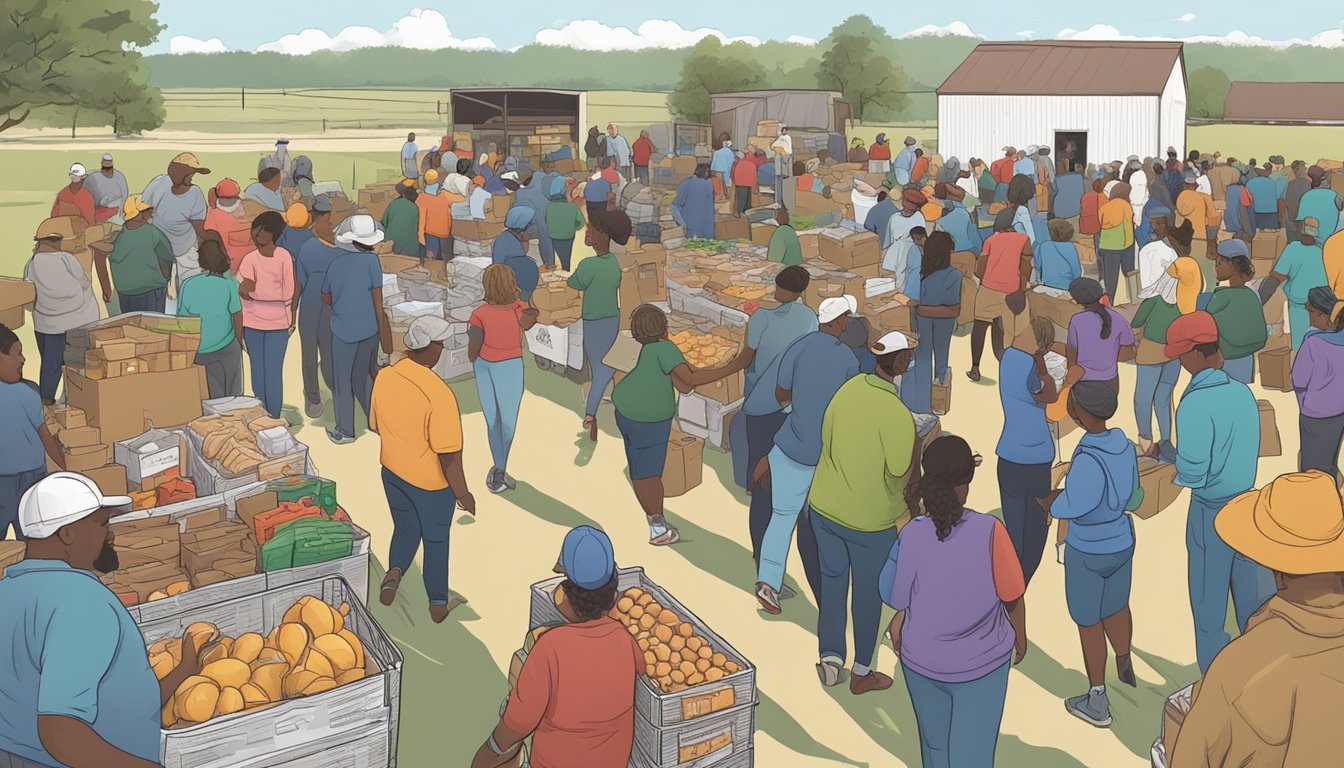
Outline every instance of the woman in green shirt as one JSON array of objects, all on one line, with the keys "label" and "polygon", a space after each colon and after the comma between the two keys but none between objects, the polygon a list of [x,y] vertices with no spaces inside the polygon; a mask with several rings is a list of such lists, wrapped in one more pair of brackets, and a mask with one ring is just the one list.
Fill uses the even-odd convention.
[{"label": "woman in green shirt", "polygon": [[768,246],[767,260],[787,266],[802,264],[803,258],[800,241],[796,231],[790,224],[790,216],[787,208],[781,208],[776,215],[778,226],[770,239]]},{"label": "woman in green shirt", "polygon": [[392,242],[392,253],[418,258],[422,257],[422,247],[419,241],[419,209],[414,202],[418,194],[413,180],[405,180],[396,186],[397,198],[388,205],[381,219],[381,223],[387,240]]},{"label": "woman in green shirt", "polygon": [[598,433],[597,412],[606,389],[614,377],[615,370],[603,362],[619,334],[620,318],[618,293],[621,280],[621,268],[615,255],[610,253],[611,241],[625,247],[631,235],[633,226],[625,211],[597,211],[585,233],[585,243],[594,249],[596,255],[582,260],[566,283],[583,294],[582,311],[583,351],[591,372],[591,384],[588,392],[583,427],[587,429],[591,440],[596,441]]},{"label": "woman in green shirt", "polygon": [[1246,285],[1254,276],[1254,267],[1248,257],[1243,255],[1224,255],[1220,253],[1215,262],[1215,272],[1218,282],[1227,284],[1216,287],[1206,309],[1214,318],[1218,328],[1220,348],[1224,357],[1223,370],[1233,379],[1249,385],[1252,381],[1254,369],[1254,354],[1265,347],[1268,337],[1266,321],[1258,293]]},{"label": "woman in green shirt", "polygon": [[238,284],[230,274],[230,262],[218,235],[202,240],[198,250],[199,262],[203,272],[183,282],[176,313],[180,316],[195,316],[201,319],[201,330],[195,364],[205,367],[209,399],[242,395],[242,308]]},{"label": "woman in green shirt", "polygon": [[629,472],[635,494],[648,519],[650,530],[650,544],[657,546],[673,544],[680,539],[676,528],[668,526],[663,513],[663,490],[662,475],[672,423],[677,411],[677,392],[688,394],[696,387],[717,381],[736,371],[731,363],[719,368],[695,370],[686,361],[680,349],[668,339],[668,321],[662,310],[652,304],[642,304],[634,309],[631,318],[631,334],[642,346],[636,365],[613,390],[612,398],[616,411],[616,423],[624,441]]},{"label": "woman in green shirt", "polygon": [[[583,215],[578,205],[568,198],[568,190],[565,177],[557,177],[552,182],[549,191],[550,202],[545,213],[547,226],[554,248],[555,256],[559,259],[562,270],[570,271],[573,244],[577,231],[585,226]],[[553,263],[545,263],[544,267],[545,271],[553,270]]]}]

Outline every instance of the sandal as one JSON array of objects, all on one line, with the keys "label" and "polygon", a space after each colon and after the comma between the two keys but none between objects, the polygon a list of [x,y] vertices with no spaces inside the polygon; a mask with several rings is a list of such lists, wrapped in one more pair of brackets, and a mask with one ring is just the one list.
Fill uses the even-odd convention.
[{"label": "sandal", "polygon": [[654,546],[666,546],[674,544],[680,541],[679,531],[673,527],[668,527],[667,531],[663,534],[655,538],[651,538],[649,543]]},{"label": "sandal", "polygon": [[974,368],[966,374],[969,380],[973,382],[978,382],[982,379],[978,368]]},{"label": "sandal", "polygon": [[589,433],[590,440],[596,442],[598,437],[598,429],[596,417],[592,415],[585,415],[583,422],[583,427],[587,429]]}]

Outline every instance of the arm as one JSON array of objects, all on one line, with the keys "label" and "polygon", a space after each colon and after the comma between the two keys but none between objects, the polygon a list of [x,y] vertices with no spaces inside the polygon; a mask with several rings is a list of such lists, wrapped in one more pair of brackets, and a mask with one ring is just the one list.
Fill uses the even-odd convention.
[{"label": "arm", "polygon": [[1022,661],[1027,651],[1026,615],[1024,597],[1026,586],[1022,568],[1006,529],[1002,523],[995,522],[991,538],[991,568],[996,594],[1005,607],[1015,634],[1015,664]]},{"label": "arm", "polygon": [[1197,402],[1187,403],[1183,398],[1182,407],[1177,409],[1176,420],[1177,433],[1180,437],[1177,444],[1176,477],[1174,481],[1176,485],[1196,489],[1206,486],[1212,455],[1213,435],[1205,417],[1196,411],[1201,405]]},{"label": "arm", "polygon": [[105,302],[111,301],[112,295],[112,285],[108,270],[108,253],[98,250],[94,250],[94,263],[96,268],[96,272],[102,289],[102,297]]},{"label": "arm", "polygon": [[1028,651],[1028,641],[1025,604],[1024,597],[1020,597],[1015,600],[1005,604],[1009,620],[1014,630],[1015,636],[1015,649],[1014,664],[1020,664]]},{"label": "arm", "polygon": [[1019,291],[1024,291],[1029,287],[1033,266],[1033,253],[1030,240],[1023,245],[1019,269],[1020,277],[1020,282]]},{"label": "arm", "polygon": [[717,368],[693,370],[689,364],[684,363],[674,368],[671,374],[675,388],[682,394],[689,394],[695,387],[715,382],[737,372],[731,368],[735,360]]},{"label": "arm", "polygon": [[1085,455],[1078,455],[1070,466],[1066,477],[1064,489],[1053,493],[1040,502],[1050,516],[1063,520],[1076,519],[1094,510],[1100,504],[1106,480],[1101,468],[1095,459]]},{"label": "arm", "polygon": [[240,273],[239,290],[239,294],[242,299],[252,300],[260,297],[254,297],[252,293],[256,286],[255,281],[248,277],[244,277]]},{"label": "arm", "polygon": [[243,329],[243,317],[241,311],[232,313],[232,320],[235,336],[241,346],[246,350],[246,344]]},{"label": "arm", "polygon": [[476,325],[470,325],[468,329],[468,352],[469,362],[474,363],[478,357],[483,346],[484,334],[482,328]]},{"label": "arm", "polygon": [[494,729],[490,738],[499,749],[503,751],[503,755],[497,755],[490,747],[490,742],[483,743],[475,755],[471,764],[471,768],[498,768],[511,764],[527,734],[520,734],[513,731],[501,720]]},{"label": "arm", "polygon": [[1032,395],[1035,402],[1043,404],[1050,404],[1056,402],[1059,397],[1059,389],[1047,368],[1044,359],[1044,353],[1039,353],[1033,356],[1035,364],[1035,373],[1039,380],[1040,390]]},{"label": "arm", "polygon": [[383,306],[383,294],[381,284],[371,290],[371,295],[374,312],[377,322],[379,335],[380,347],[384,354],[390,355],[393,348],[392,334],[388,318]]},{"label": "arm", "polygon": [[461,451],[439,454],[440,467],[460,506],[471,515],[476,515],[476,507],[474,497],[468,489]]},{"label": "arm", "polygon": [[71,768],[104,768],[109,765],[121,768],[160,768],[158,763],[133,756],[113,746],[102,738],[90,725],[73,717],[39,714],[37,718],[38,734],[43,746],[58,762]]},{"label": "arm", "polygon": [[1276,263],[1275,270],[1265,277],[1260,286],[1258,292],[1259,297],[1262,305],[1266,304],[1273,296],[1281,283],[1286,282],[1287,277],[1283,274],[1277,271],[1278,266]]},{"label": "arm", "polygon": [[539,317],[539,310],[531,306],[526,306],[520,310],[519,321],[520,329],[526,332],[536,325]]},{"label": "arm", "polygon": [[40,440],[49,459],[64,471],[65,468],[65,460],[61,447],[44,423],[38,427],[38,432]]},{"label": "arm", "polygon": [[420,245],[424,246],[426,242],[425,239],[425,229],[427,221],[427,209],[423,206],[417,205],[418,217],[418,225],[417,232]]},{"label": "arm", "polygon": [[[896,574],[899,546],[899,537],[890,550],[880,574],[878,583],[879,593],[883,603],[897,610],[899,616],[903,613],[893,601],[893,587]],[[894,643],[897,633],[892,633]]]}]

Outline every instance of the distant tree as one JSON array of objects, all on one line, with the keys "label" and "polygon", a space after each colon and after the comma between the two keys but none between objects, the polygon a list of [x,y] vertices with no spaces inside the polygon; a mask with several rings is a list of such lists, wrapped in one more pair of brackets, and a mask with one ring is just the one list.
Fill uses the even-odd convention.
[{"label": "distant tree", "polygon": [[114,109],[128,108],[127,122],[138,130],[156,127],[162,122],[161,96],[148,83],[137,48],[151,45],[163,28],[153,16],[159,5],[151,0],[118,0],[116,12],[109,9],[106,0],[5,0],[0,26],[0,132],[24,123],[36,109],[65,108],[111,115]]},{"label": "distant tree", "polygon": [[1223,119],[1225,102],[1230,91],[1231,81],[1223,70],[1210,66],[1203,66],[1190,73],[1188,78],[1189,92],[1188,104],[1191,117],[1210,119]]},{"label": "distant tree", "polygon": [[669,109],[680,120],[697,123],[710,123],[711,95],[761,87],[766,79],[766,70],[754,57],[752,48],[744,43],[734,43],[726,46],[716,37],[707,37],[696,45],[684,61],[679,82],[668,98]]},{"label": "distant tree", "polygon": [[828,39],[831,45],[823,54],[816,78],[820,88],[840,91],[853,107],[855,120],[862,120],[871,107],[878,106],[889,112],[900,111],[910,102],[905,92],[909,89],[907,75],[891,58],[875,50],[875,41],[867,36],[844,34],[832,34]]}]

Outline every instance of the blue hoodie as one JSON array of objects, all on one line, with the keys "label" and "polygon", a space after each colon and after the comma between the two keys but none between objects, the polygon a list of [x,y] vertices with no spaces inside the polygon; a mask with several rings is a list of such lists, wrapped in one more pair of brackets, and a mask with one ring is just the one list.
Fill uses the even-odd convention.
[{"label": "blue hoodie", "polygon": [[1260,443],[1259,410],[1254,396],[1246,385],[1233,380],[1221,369],[1207,369],[1194,376],[1183,394],[1176,412],[1177,452],[1175,484],[1192,489],[1192,495],[1204,501],[1222,501],[1249,490],[1255,486]]},{"label": "blue hoodie", "polygon": [[1143,491],[1139,484],[1136,453],[1121,429],[1112,428],[1101,434],[1085,433],[1075,451],[1065,482],[1065,488],[1052,504],[1051,513],[1056,518],[1070,521],[1066,540],[1070,548],[1089,554],[1114,554],[1124,551],[1134,545],[1133,527],[1125,512],[1138,508],[1143,499]]}]

